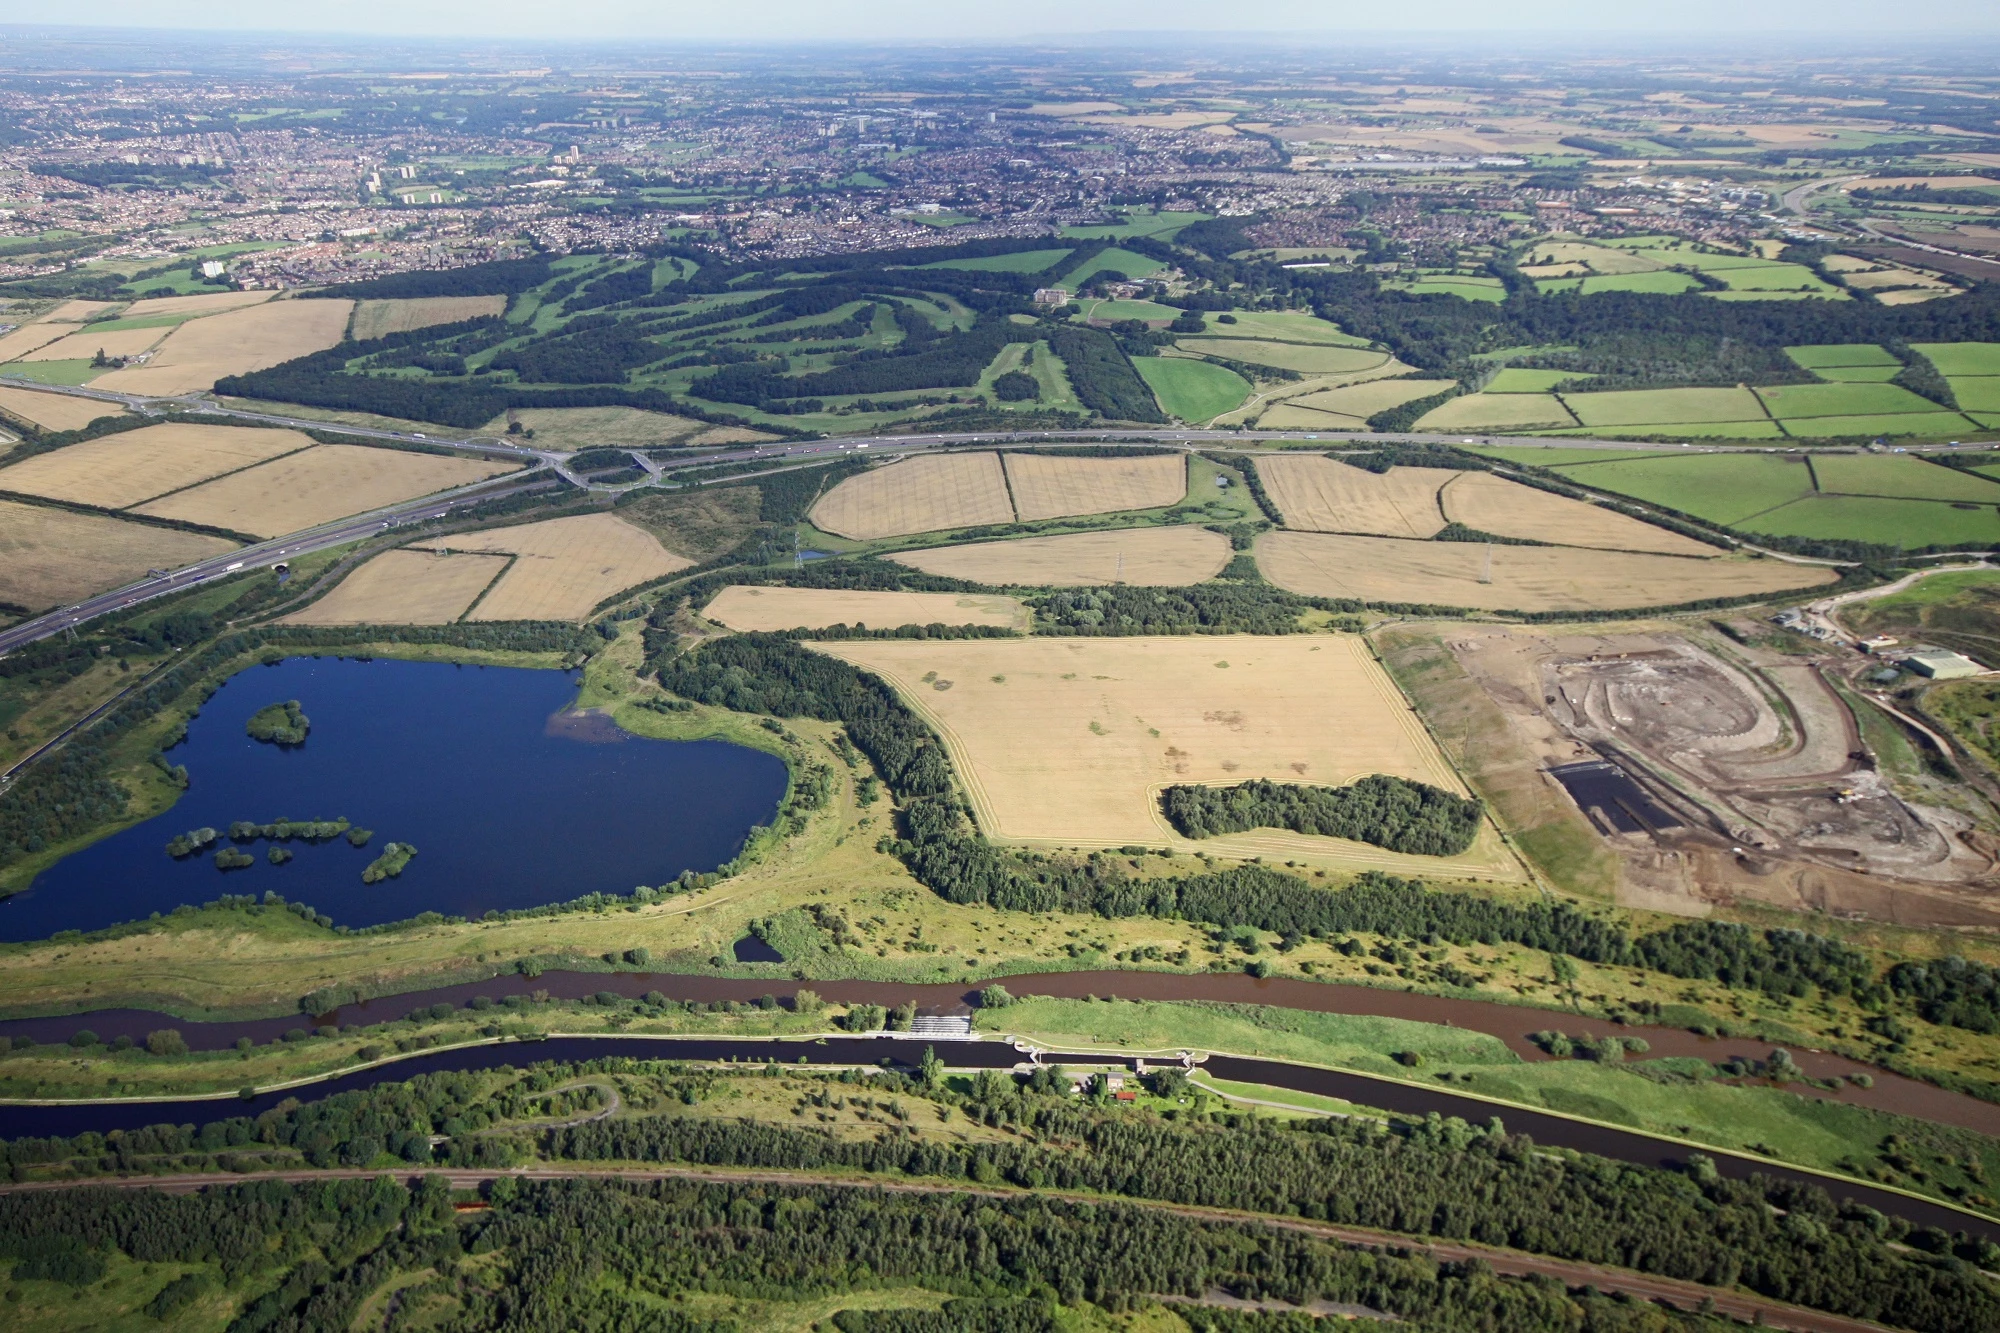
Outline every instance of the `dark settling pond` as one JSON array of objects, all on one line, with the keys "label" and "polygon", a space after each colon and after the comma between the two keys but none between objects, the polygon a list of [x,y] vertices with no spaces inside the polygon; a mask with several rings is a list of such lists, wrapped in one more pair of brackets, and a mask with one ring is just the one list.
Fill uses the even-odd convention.
[{"label": "dark settling pond", "polygon": [[[752,826],[770,821],[785,790],[785,765],[766,753],[722,742],[669,742],[632,737],[599,717],[558,716],[576,694],[573,677],[561,672],[409,662],[299,658],[243,671],[211,697],[168,759],[189,769],[190,788],[170,811],[82,850],[41,874],[28,891],[0,902],[0,940],[35,940],[65,929],[90,930],[230,894],[279,893],[356,927],[403,919],[425,911],[467,916],[667,883],[685,870],[707,871],[734,857]],[[234,823],[342,819],[375,835],[358,849],[345,839],[231,842],[225,832]],[[245,723],[260,707],[296,698],[311,724],[304,744],[288,748],[251,739]],[[400,876],[365,885],[362,873],[394,841],[419,849]],[[201,852],[176,861],[165,849],[174,837],[205,826],[226,834]],[[235,847],[251,860],[243,869],[218,870],[215,853]],[[273,846],[293,853],[284,865],[266,859]]]}]

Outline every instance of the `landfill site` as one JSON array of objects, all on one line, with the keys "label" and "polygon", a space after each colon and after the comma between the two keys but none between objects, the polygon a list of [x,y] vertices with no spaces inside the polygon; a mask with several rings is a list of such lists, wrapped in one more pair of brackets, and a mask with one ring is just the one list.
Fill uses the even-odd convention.
[{"label": "landfill site", "polygon": [[1961,811],[1891,787],[1865,745],[1853,715],[1827,676],[1844,662],[1794,656],[1705,634],[1544,634],[1496,627],[1447,634],[1446,647],[1502,711],[1543,771],[1621,856],[1624,898],[1633,905],[1691,913],[1738,897],[1912,924],[2000,925],[2000,846]]}]

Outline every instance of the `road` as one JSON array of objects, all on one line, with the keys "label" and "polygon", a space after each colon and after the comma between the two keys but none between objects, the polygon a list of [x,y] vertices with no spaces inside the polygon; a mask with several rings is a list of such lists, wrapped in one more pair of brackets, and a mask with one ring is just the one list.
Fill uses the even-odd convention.
[{"label": "road", "polygon": [[1837,642],[1852,644],[1858,640],[1832,617],[1832,613],[1841,607],[1897,593],[1932,575],[1990,569],[1995,567],[1980,561],[1971,563],[1937,566],[1914,572],[1893,582],[1821,600],[1802,608],[1807,619],[1836,637]]},{"label": "road", "polygon": [[77,1187],[153,1188],[182,1193],[267,1179],[296,1183],[400,1175],[441,1177],[456,1190],[474,1190],[496,1179],[555,1180],[580,1178],[648,1183],[666,1180],[872,1190],[912,1194],[943,1193],[996,1199],[1051,1198],[1087,1205],[1113,1204],[1157,1211],[1208,1223],[1262,1226],[1303,1233],[1346,1246],[1419,1250],[1439,1261],[1460,1262],[1478,1259],[1503,1275],[1551,1277],[1572,1288],[1589,1286],[1691,1311],[1712,1300],[1714,1311],[1734,1319],[1805,1333],[1882,1333],[1882,1324],[1805,1309],[1730,1288],[1718,1288],[1601,1265],[1550,1258],[1467,1242],[1439,1241],[1397,1233],[1231,1210],[1045,1188],[1025,1190],[879,1177],[823,1176],[797,1171],[722,1170],[693,1167],[606,1168],[547,1166],[492,1169],[443,1168],[433,1171],[399,1173],[360,1169],[288,1170],[254,1174],[211,1173],[60,1182],[0,1183],[0,1195]]},{"label": "road", "polygon": [[1865,217],[1849,222],[1812,217],[1805,203],[1811,195],[1824,189],[1837,187],[1865,178],[1861,174],[1810,181],[1785,192],[1782,197],[1782,209],[1829,230],[1857,228],[1868,237],[1888,244],[1990,265],[2000,270],[2000,259],[1990,254],[1953,250],[1883,230],[1871,219]]}]

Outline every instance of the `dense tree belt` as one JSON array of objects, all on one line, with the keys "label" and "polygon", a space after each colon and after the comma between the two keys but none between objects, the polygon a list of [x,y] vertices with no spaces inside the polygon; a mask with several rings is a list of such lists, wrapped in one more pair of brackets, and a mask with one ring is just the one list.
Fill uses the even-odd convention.
[{"label": "dense tree belt", "polygon": [[[896,1179],[1078,1191],[1181,1205],[1247,1210],[1511,1248],[1758,1293],[1838,1313],[1946,1333],[1994,1327],[2000,1298],[1970,1265],[2000,1262],[1992,1243],[1921,1229],[1793,1182],[1723,1179],[1698,1158],[1680,1173],[1543,1150],[1494,1121],[1481,1130],[1452,1119],[1388,1126],[1367,1119],[1276,1122],[1245,1117],[1159,1118],[1077,1104],[1053,1069],[1026,1080],[987,1070],[962,1093],[913,1075],[847,1071],[807,1098],[851,1095],[907,1116],[905,1097],[1014,1134],[975,1142],[925,1139],[892,1130],[865,1141],[814,1129],[694,1113],[620,1117],[525,1133],[554,1161],[669,1163],[764,1170],[866,1172]],[[1544,1322],[1534,1284],[1495,1279],[1485,1269],[1348,1249],[1305,1234],[1206,1221],[1121,1204],[787,1185],[504,1180],[491,1188],[493,1210],[455,1233],[467,1253],[506,1252],[502,1297],[571,1314],[603,1268],[654,1291],[701,1288],[761,1297],[832,1289],[855,1272],[986,1298],[1050,1292],[1068,1302],[1225,1289],[1249,1298],[1326,1299],[1370,1306],[1432,1329],[1576,1329],[1575,1322]],[[433,1178],[409,1190],[384,1178],[295,1184],[256,1182],[189,1195],[87,1188],[16,1195],[0,1217],[0,1256],[29,1264],[33,1275],[84,1285],[96,1281],[112,1248],[144,1263],[203,1263],[268,1292],[237,1327],[342,1327],[391,1267],[424,1267],[450,1214],[449,1193]],[[522,1136],[483,1132],[546,1109],[578,1076],[646,1071],[672,1100],[698,1104],[715,1093],[715,1075],[617,1058],[575,1066],[541,1066],[497,1087],[486,1074],[435,1074],[211,1124],[5,1144],[10,1167],[77,1159],[122,1172],[192,1155],[253,1170],[274,1151],[324,1167],[430,1162],[434,1133],[454,1166],[497,1168],[522,1161]],[[293,1323],[312,1301],[323,1323]]]},{"label": "dense tree belt", "polygon": [[496,261],[441,271],[415,271],[328,286],[299,294],[305,297],[368,299],[401,299],[493,295],[518,295],[548,282],[555,274],[549,260],[541,256],[524,259]]},{"label": "dense tree belt", "polygon": [[1070,384],[1080,402],[1107,419],[1148,423],[1164,423],[1168,420],[1116,339],[1103,331],[1066,324],[1054,324],[1039,330],[1066,367]]},{"label": "dense tree belt", "polygon": [[1285,634],[1305,632],[1300,619],[1309,610],[1353,616],[1367,605],[1357,600],[1318,598],[1289,593],[1263,583],[1208,583],[1178,588],[1160,588],[1126,585],[1058,590],[1028,594],[1025,599],[1036,612],[1036,633],[1057,636],[1102,637],[1166,634]]},{"label": "dense tree belt", "polygon": [[1203,838],[1267,827],[1365,842],[1402,853],[1441,856],[1457,855],[1471,846],[1484,816],[1482,803],[1424,783],[1376,773],[1337,789],[1256,779],[1228,787],[1180,784],[1168,786],[1161,795],[1165,817],[1186,837]]},{"label": "dense tree belt", "polygon": [[2000,969],[1954,956],[1926,963],[1900,963],[1890,970],[1886,982],[1895,995],[1914,1001],[1925,1020],[1987,1034],[2000,1033]]}]

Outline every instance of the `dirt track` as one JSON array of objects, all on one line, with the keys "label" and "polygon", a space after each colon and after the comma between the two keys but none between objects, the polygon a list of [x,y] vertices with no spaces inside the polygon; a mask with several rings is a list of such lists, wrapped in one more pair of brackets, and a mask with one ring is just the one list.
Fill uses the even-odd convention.
[{"label": "dirt track", "polygon": [[[1719,1314],[1803,1333],[1878,1333],[1884,1325],[1805,1309],[1741,1292],[1592,1264],[1551,1259],[1464,1242],[1435,1242],[1395,1233],[1224,1210],[1055,1190],[1017,1190],[776,1171],[727,1171],[686,1167],[602,1168],[521,1167],[504,1169],[443,1169],[409,1174],[441,1176],[456,1189],[472,1189],[497,1178],[542,1179],[587,1178],[641,1182],[667,1180],[857,1188],[912,1193],[953,1193],[1000,1199],[1031,1194],[1081,1203],[1110,1203],[1157,1210],[1203,1221],[1259,1225],[1301,1232],[1349,1246],[1418,1248],[1440,1261],[1482,1260],[1502,1275],[1546,1275],[1573,1287],[1587,1286],[1693,1310],[1709,1299]],[[301,1170],[243,1175],[216,1173],[56,1183],[0,1184],[0,1195],[88,1185],[115,1188],[150,1188],[186,1193],[210,1187],[273,1179],[295,1182],[401,1174],[357,1169]]]}]

